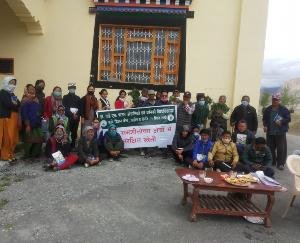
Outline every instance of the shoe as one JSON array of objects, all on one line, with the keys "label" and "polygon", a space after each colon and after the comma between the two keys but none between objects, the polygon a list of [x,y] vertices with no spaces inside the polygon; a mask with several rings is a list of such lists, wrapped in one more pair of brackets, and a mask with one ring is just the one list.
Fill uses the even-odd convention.
[{"label": "shoe", "polygon": [[110,157],[109,162],[113,162],[114,160],[115,159],[111,158]]},{"label": "shoe", "polygon": [[141,151],[140,154],[141,156],[145,156],[145,152],[143,151]]},{"label": "shoe", "polygon": [[278,168],[276,169],[280,170],[284,170],[284,166],[282,165],[280,165],[276,167]]},{"label": "shoe", "polygon": [[84,163],[85,168],[88,168],[89,166],[89,164],[88,163]]}]

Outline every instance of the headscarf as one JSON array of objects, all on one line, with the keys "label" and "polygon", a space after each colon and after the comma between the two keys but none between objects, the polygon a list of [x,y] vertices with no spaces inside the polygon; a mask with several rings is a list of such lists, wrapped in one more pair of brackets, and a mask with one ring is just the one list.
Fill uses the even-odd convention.
[{"label": "headscarf", "polygon": [[[64,136],[66,132],[64,126],[60,125],[56,126],[54,134],[54,136],[57,142],[61,142],[59,141],[63,140]],[[62,129],[63,130],[63,134],[59,136],[56,132],[57,130],[58,129]]]},{"label": "headscarf", "polygon": [[35,97],[33,100],[30,94],[29,95],[27,86],[25,86],[24,91],[24,93],[22,97],[21,103],[23,104],[25,102],[34,102],[39,103],[38,99],[35,95]]},{"label": "headscarf", "polygon": [[91,126],[86,126],[83,131],[84,138],[85,136],[86,138],[87,133],[89,130],[93,130],[94,132],[94,128]]},{"label": "headscarf", "polygon": [[15,77],[11,76],[8,76],[4,78],[2,82],[2,85],[1,89],[6,91],[10,93],[13,93],[15,88],[15,85],[14,85],[8,83],[12,80],[16,80],[17,81]]},{"label": "headscarf", "polygon": [[58,120],[65,120],[67,118],[65,114],[65,112],[64,110],[64,114],[62,115],[58,114],[58,112],[59,108],[63,108],[65,110],[65,107],[62,105],[58,105],[57,109],[56,110],[55,115]]},{"label": "headscarf", "polygon": [[[108,127],[108,131],[106,132],[108,137],[113,141],[111,142],[118,142],[120,139],[120,135],[117,133],[116,128],[117,128],[115,124],[110,124]],[[114,128],[116,130],[111,130]]]}]

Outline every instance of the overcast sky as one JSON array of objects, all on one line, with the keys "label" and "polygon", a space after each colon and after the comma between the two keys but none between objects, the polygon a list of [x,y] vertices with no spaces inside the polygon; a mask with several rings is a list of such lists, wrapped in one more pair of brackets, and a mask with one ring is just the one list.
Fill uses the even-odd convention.
[{"label": "overcast sky", "polygon": [[300,0],[270,0],[269,5],[269,11],[266,40],[265,53],[265,58],[262,82],[262,86],[272,87],[281,85],[283,81],[295,78],[300,78],[300,4]]}]

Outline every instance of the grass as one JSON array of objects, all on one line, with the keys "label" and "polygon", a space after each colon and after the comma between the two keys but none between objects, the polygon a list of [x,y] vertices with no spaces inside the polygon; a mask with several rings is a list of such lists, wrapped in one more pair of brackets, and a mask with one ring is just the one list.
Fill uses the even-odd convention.
[{"label": "grass", "polygon": [[24,180],[24,177],[23,176],[15,175],[6,175],[1,177],[0,178],[0,192],[4,191],[6,188],[6,187],[10,186],[13,182],[20,182]]},{"label": "grass", "polygon": [[9,201],[6,199],[0,199],[0,209],[1,211],[4,207]]}]

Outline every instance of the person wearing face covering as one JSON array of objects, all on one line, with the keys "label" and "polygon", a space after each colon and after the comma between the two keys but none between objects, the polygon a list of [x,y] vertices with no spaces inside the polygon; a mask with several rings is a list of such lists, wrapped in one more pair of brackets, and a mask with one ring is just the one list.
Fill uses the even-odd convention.
[{"label": "person wearing face covering", "polygon": [[104,132],[101,126],[100,121],[98,118],[95,118],[93,122],[94,135],[94,139],[96,140],[99,152],[101,155],[101,156],[105,154],[106,152],[104,146]]},{"label": "person wearing face covering", "polygon": [[101,161],[98,148],[97,142],[94,138],[94,128],[91,126],[86,126],[83,131],[83,134],[78,143],[78,147],[79,161],[82,164],[87,168],[87,167],[95,165],[99,165]]},{"label": "person wearing face covering", "polygon": [[22,100],[21,105],[21,117],[23,128],[24,144],[24,148],[25,152],[24,157],[26,159],[34,158],[38,157],[41,153],[42,143],[44,139],[43,134],[41,127],[42,124],[41,119],[41,107],[35,94],[35,87],[31,84],[26,85],[25,93]]},{"label": "person wearing face covering", "polygon": [[69,93],[67,95],[63,96],[63,104],[65,108],[65,114],[68,118],[69,122],[69,129],[71,140],[71,147],[74,148],[76,142],[78,129],[80,118],[80,114],[81,104],[80,97],[75,94],[76,90],[76,83],[70,82],[68,86]]},{"label": "person wearing face covering", "polygon": [[12,161],[16,160],[14,152],[16,146],[18,142],[19,136],[18,131],[19,133],[18,126],[19,122],[18,111],[20,106],[20,102],[14,94],[15,89],[17,81],[14,77],[9,76],[4,78],[2,82],[2,87],[0,91],[0,159],[7,161]]},{"label": "person wearing face covering", "polygon": [[93,121],[96,116],[96,113],[99,108],[98,102],[97,99],[94,94],[95,90],[93,86],[91,85],[90,84],[87,88],[87,94],[83,97],[81,99],[81,109],[80,113],[81,117],[81,125],[83,129],[86,126],[91,126]]},{"label": "person wearing face covering", "polygon": [[104,146],[107,151],[108,156],[110,160],[111,161],[115,160],[119,160],[121,152],[124,150],[124,143],[119,133],[118,134],[116,126],[113,124],[111,124],[106,132],[104,136]]},{"label": "person wearing face covering", "polygon": [[52,137],[53,134],[56,126],[61,125],[65,128],[66,133],[69,134],[69,120],[67,116],[65,114],[65,109],[63,105],[59,105],[56,110],[56,113],[50,118],[49,123],[49,132]]},{"label": "person wearing face covering", "polygon": [[[45,150],[45,154],[48,159],[49,163],[45,166],[45,170],[61,170],[68,169],[74,164],[75,164],[79,157],[75,154],[71,154],[71,146],[69,142],[68,141],[68,137],[65,131],[65,129],[62,125],[58,125],[55,129],[53,134],[47,141]],[[56,152],[60,151],[62,154],[64,158],[63,162],[59,163],[54,159],[52,154],[56,153]]]},{"label": "person wearing face covering", "polygon": [[203,93],[198,93],[196,98],[197,100],[197,101],[195,105],[195,110],[192,116],[192,126],[194,127],[198,126],[201,128],[199,129],[206,128],[207,121],[209,113],[209,108],[205,100],[205,94]]},{"label": "person wearing face covering", "polygon": [[236,170],[240,169],[238,167],[239,157],[237,149],[236,144],[231,141],[231,133],[228,131],[224,131],[222,134],[221,139],[215,142],[212,149],[208,154],[208,164],[216,170],[219,170],[223,172],[228,172],[232,170]]},{"label": "person wearing face covering", "polygon": [[256,109],[249,104],[250,102],[250,97],[246,95],[242,97],[241,103],[239,106],[235,107],[232,113],[230,118],[230,122],[231,126],[235,128],[236,131],[238,124],[241,120],[243,120],[247,122],[247,124],[248,128],[251,132],[256,133],[258,125],[257,114]]},{"label": "person wearing face covering", "polygon": [[43,117],[48,120],[55,114],[58,106],[61,105],[62,105],[62,91],[60,87],[57,86],[55,87],[54,88],[51,96],[46,97],[44,107],[44,113]]},{"label": "person wearing face covering", "polygon": [[45,81],[41,79],[40,79],[35,82],[36,96],[41,107],[41,115],[43,115],[44,111],[45,95],[44,91],[43,93],[45,86]]}]

